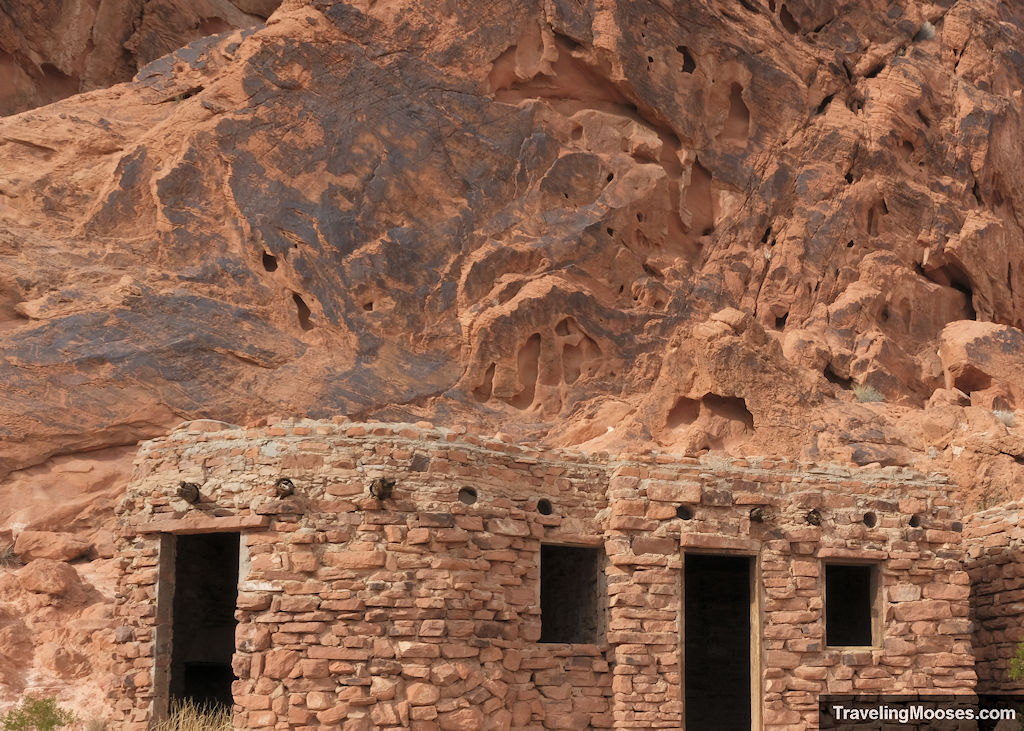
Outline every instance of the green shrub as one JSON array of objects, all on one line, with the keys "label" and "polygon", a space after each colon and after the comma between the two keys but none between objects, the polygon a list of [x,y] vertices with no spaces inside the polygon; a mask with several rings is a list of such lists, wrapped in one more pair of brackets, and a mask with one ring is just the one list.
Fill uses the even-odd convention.
[{"label": "green shrub", "polygon": [[1020,680],[1024,679],[1024,640],[1017,644],[1014,657],[1010,659],[1008,671],[1009,678],[1013,680]]},{"label": "green shrub", "polygon": [[199,705],[188,698],[182,701],[174,700],[171,705],[169,718],[156,726],[154,731],[230,731],[232,727],[231,711],[223,706],[213,705]]},{"label": "green shrub", "polygon": [[74,722],[75,718],[73,713],[58,706],[55,698],[29,695],[24,698],[19,706],[9,711],[0,718],[0,722],[4,731],[50,731],[58,727],[67,726]]}]

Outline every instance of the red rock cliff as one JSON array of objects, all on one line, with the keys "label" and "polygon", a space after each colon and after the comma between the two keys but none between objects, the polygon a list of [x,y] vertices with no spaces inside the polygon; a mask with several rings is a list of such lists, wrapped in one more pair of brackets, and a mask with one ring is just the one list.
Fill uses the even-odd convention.
[{"label": "red rock cliff", "polygon": [[[389,419],[424,418],[551,444],[793,456],[810,460],[911,466],[954,474],[970,505],[998,500],[1021,478],[1024,444],[1012,417],[1022,395],[1024,284],[1022,109],[1024,15],[1016,4],[986,0],[847,3],[757,0],[669,3],[610,0],[470,3],[286,1],[264,29],[229,31],[199,40],[142,68],[134,80],[0,120],[0,531],[65,526],[83,533],[101,526],[120,490],[135,442],[194,417],[246,422],[273,412]],[[7,33],[21,49],[39,45]]]}]

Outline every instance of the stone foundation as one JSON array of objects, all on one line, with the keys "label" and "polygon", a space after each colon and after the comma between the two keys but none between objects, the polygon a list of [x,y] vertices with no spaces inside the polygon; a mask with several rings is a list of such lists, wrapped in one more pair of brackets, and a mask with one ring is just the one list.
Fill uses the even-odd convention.
[{"label": "stone foundation", "polygon": [[[656,455],[612,455],[526,448],[425,425],[281,421],[249,430],[211,422],[193,422],[141,447],[134,477],[120,509],[122,574],[118,597],[121,686],[113,695],[125,729],[141,729],[167,709],[174,535],[238,531],[243,545],[233,666],[236,727],[254,729],[632,729],[681,728],[684,715],[681,646],[684,558],[692,552],[754,557],[753,717],[768,730],[815,728],[819,692],[971,692],[976,685],[962,539],[948,484],[892,468],[853,471],[774,460],[691,459]],[[600,555],[599,635],[593,644],[541,643],[540,545],[595,546]],[[825,646],[823,571],[831,563],[873,566],[877,581],[871,646],[851,648]],[[394,481],[391,496],[379,501],[368,493],[374,480]],[[181,482],[199,486],[199,502],[187,503]],[[282,477],[292,480],[295,494],[279,498]],[[540,500],[550,501],[550,515],[537,510]]]}]

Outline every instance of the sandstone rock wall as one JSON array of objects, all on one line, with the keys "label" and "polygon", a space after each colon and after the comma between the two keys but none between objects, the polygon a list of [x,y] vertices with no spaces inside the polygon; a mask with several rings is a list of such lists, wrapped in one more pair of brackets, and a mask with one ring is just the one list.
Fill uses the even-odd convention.
[{"label": "sandstone rock wall", "polygon": [[1022,505],[1017,501],[984,510],[971,517],[964,534],[969,544],[967,567],[971,577],[971,617],[974,624],[975,645],[978,649],[976,659],[979,692],[998,693],[1021,692],[1024,682],[1009,678],[1009,665],[1016,652],[1017,645],[1024,639],[1024,605],[1021,601],[1024,596],[1024,528],[1020,526]]},{"label": "sandstone rock wall", "polygon": [[6,3],[0,9],[0,117],[48,104],[73,95],[127,81],[144,65],[199,38],[231,29],[261,25],[278,4],[280,0],[59,0],[55,2],[38,1]]},{"label": "sandstone rock wall", "polygon": [[[117,602],[120,683],[110,694],[127,728],[144,728],[153,701],[163,693],[153,669],[166,662],[168,617],[157,605],[161,543],[172,533],[239,531],[248,550],[248,573],[240,578],[234,690],[239,728],[476,728],[679,728],[682,711],[679,647],[682,556],[695,550],[756,556],[759,574],[759,707],[768,729],[812,728],[817,720],[817,693],[879,690],[965,692],[974,688],[966,573],[962,569],[962,538],[947,484],[899,470],[853,471],[773,460],[750,462],[543,451],[423,425],[284,421],[249,430],[200,421],[142,446],[129,493],[122,505],[121,577]],[[598,546],[604,556],[606,629],[596,645],[542,644],[538,597],[539,550],[542,543]],[[879,566],[881,634],[874,647],[847,649],[825,647],[822,598],[823,564],[869,561]],[[392,496],[380,502],[366,491],[374,478],[396,479]],[[199,485],[199,500],[192,505],[177,494],[182,481]],[[295,494],[279,499],[274,486],[282,476],[293,480]],[[460,489],[475,490],[476,502],[460,500]],[[537,510],[542,498],[551,501],[550,515]],[[817,510],[820,526],[807,521],[810,510]]]}]

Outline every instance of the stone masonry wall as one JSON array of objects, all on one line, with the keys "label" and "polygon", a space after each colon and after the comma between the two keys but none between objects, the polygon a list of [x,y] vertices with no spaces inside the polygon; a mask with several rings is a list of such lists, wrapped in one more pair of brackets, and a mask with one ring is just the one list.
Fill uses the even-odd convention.
[{"label": "stone masonry wall", "polygon": [[[655,455],[611,455],[532,449],[425,424],[357,424],[339,421],[273,421],[267,426],[245,429],[213,422],[193,422],[140,448],[135,475],[123,504],[118,634],[121,684],[113,701],[126,729],[142,729],[165,702],[170,633],[165,593],[174,573],[160,557],[172,534],[238,530],[249,555],[238,598],[234,696],[236,727],[255,729],[490,729],[679,728],[682,722],[680,623],[683,556],[688,552],[736,553],[757,556],[760,684],[756,691],[764,729],[814,728],[817,693],[858,690],[969,692],[975,685],[962,544],[947,484],[891,468],[852,471],[773,460],[694,459]],[[605,636],[595,645],[540,644],[539,556],[541,543],[598,546],[603,556]],[[880,576],[880,638],[874,647],[850,649],[824,647],[823,564],[829,562],[875,562]],[[374,478],[396,479],[392,497],[381,502],[367,493]],[[199,484],[202,498],[193,506],[177,495],[181,481]],[[275,483],[284,476],[295,482],[294,496],[276,498]],[[459,501],[461,487],[477,491],[474,505]],[[551,501],[551,515],[538,512],[539,499]],[[820,526],[807,522],[810,510],[818,511]]]},{"label": "stone masonry wall", "polygon": [[1008,675],[1009,659],[1014,656],[1017,643],[1024,639],[1024,526],[1020,525],[1024,515],[1024,503],[1013,502],[971,515],[963,534],[968,542],[967,566],[972,582],[971,610],[974,623],[974,640],[979,693],[1021,692],[1024,688],[1024,682],[1011,680]]}]

